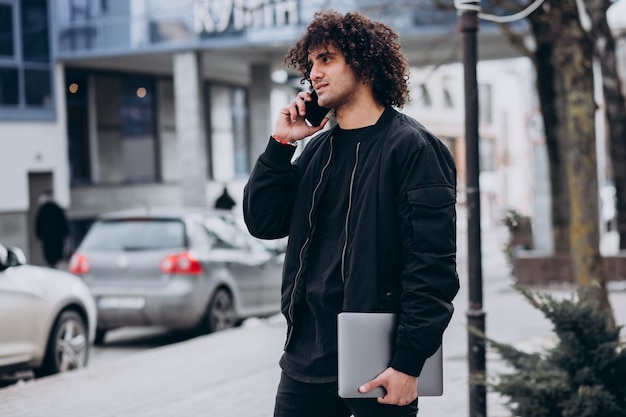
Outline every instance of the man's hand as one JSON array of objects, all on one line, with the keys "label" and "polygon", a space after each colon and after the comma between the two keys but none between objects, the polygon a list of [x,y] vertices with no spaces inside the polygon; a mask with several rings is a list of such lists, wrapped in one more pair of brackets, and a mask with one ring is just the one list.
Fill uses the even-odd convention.
[{"label": "man's hand", "polygon": [[284,141],[293,142],[312,135],[320,130],[325,126],[329,119],[325,117],[320,126],[314,127],[308,125],[304,118],[306,112],[305,101],[310,101],[312,96],[307,92],[300,92],[294,100],[280,111],[276,124],[274,132],[274,136]]},{"label": "man's hand", "polygon": [[364,393],[368,392],[379,386],[383,387],[386,391],[386,396],[376,398],[380,404],[388,404],[402,406],[408,405],[417,398],[418,378],[401,372],[389,367],[374,379],[361,386],[359,392]]}]

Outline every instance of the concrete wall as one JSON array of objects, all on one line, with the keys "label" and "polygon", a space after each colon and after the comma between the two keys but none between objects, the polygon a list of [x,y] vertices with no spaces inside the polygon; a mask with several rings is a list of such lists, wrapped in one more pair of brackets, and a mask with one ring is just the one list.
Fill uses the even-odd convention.
[{"label": "concrete wall", "polygon": [[69,203],[69,176],[67,156],[68,154],[66,137],[63,70],[59,65],[55,68],[56,114],[56,120],[50,121],[3,121],[0,125],[0,179],[0,197],[0,212],[20,211],[27,210],[29,205],[28,182],[28,172],[45,172],[49,171],[53,173],[55,197],[61,205],[67,207]]},{"label": "concrete wall", "polygon": [[18,246],[24,251],[27,257],[31,258],[29,247],[37,247],[37,243],[33,238],[29,238],[29,221],[37,207],[30,204],[29,173],[47,173],[51,174],[55,198],[62,207],[66,208],[70,206],[69,175],[65,108],[63,71],[61,65],[56,65],[54,75],[56,119],[51,121],[5,121],[0,124],[0,193],[0,243]]},{"label": "concrete wall", "polygon": [[28,259],[30,259],[28,235],[27,236],[28,226],[28,214],[25,212],[0,212],[0,243],[5,246],[16,246],[22,249],[25,253]]}]

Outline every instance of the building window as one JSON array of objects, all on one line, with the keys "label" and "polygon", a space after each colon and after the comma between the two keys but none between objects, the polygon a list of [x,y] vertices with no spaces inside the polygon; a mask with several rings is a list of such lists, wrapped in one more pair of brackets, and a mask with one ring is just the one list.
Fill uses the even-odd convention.
[{"label": "building window", "polygon": [[21,25],[22,55],[25,62],[35,62],[46,63],[50,61],[49,50],[48,25],[48,19],[47,2],[44,0],[21,0]]},{"label": "building window", "polygon": [[50,58],[48,14],[48,4],[46,0],[0,0],[0,106],[3,110],[0,114],[5,118],[26,118],[42,116],[49,117],[53,115],[52,84],[52,72]]},{"label": "building window", "polygon": [[70,178],[72,185],[76,184],[91,183],[92,179],[91,152],[89,132],[88,79],[87,74],[77,71],[67,71],[65,76],[66,82],[65,95],[66,93],[68,146],[70,169]]},{"label": "building window", "polygon": [[480,167],[480,172],[486,172],[495,171],[496,167],[495,166],[496,159],[495,152],[495,142],[493,138],[489,138],[481,137],[479,141]]},{"label": "building window", "polygon": [[0,105],[14,106],[18,105],[19,101],[18,80],[18,71],[14,68],[0,68]]},{"label": "building window", "polygon": [[231,91],[232,117],[234,149],[234,164],[236,176],[245,176],[249,174],[249,146],[248,123],[247,97],[245,88],[233,88]]},{"label": "building window", "polygon": [[207,147],[209,159],[210,177],[215,179],[226,180],[236,177],[244,177],[248,175],[250,170],[249,159],[249,151],[250,143],[247,89],[239,86],[215,84],[207,84],[208,131],[208,140]]},{"label": "building window", "polygon": [[157,145],[155,127],[155,83],[152,78],[144,77],[129,77],[122,79],[121,87],[122,91],[122,127],[124,164],[126,176],[125,180],[129,182],[145,182],[154,181],[158,179],[157,164]]},{"label": "building window", "polygon": [[5,4],[0,4],[0,58],[5,57],[13,58],[15,47],[14,49],[13,22],[13,6]]},{"label": "building window", "polygon": [[430,93],[426,84],[420,84],[420,96],[422,104],[425,107],[430,107],[432,106],[432,102],[431,98]]},{"label": "building window", "polygon": [[493,120],[492,99],[492,86],[489,84],[480,84],[478,88],[479,88],[479,119],[482,124],[491,124]]},{"label": "building window", "polygon": [[442,93],[444,102],[444,106],[447,108],[454,108],[454,100],[452,94],[450,90],[450,78],[446,76],[442,80]]}]

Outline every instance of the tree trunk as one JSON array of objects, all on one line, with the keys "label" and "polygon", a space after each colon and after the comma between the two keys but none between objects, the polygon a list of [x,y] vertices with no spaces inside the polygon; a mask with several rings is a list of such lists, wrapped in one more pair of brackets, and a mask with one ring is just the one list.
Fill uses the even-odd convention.
[{"label": "tree trunk", "polygon": [[606,290],[601,257],[599,250],[598,195],[595,116],[596,106],[594,98],[593,71],[592,65],[593,45],[581,24],[576,0],[550,0],[550,11],[553,33],[555,61],[562,77],[564,91],[563,102],[566,114],[565,127],[569,140],[568,146],[564,150],[570,199],[570,243],[574,277],[580,286],[597,289],[589,293],[599,302],[600,309],[611,310]]},{"label": "tree trunk", "polygon": [[570,246],[570,238],[569,225],[570,221],[569,198],[566,167],[563,152],[564,147],[567,142],[566,132],[563,125],[565,114],[563,107],[558,105],[557,97],[562,97],[563,92],[561,75],[554,62],[553,37],[550,27],[549,17],[542,10],[538,10],[529,17],[533,34],[537,45],[532,57],[537,72],[537,89],[544,125],[544,130],[549,161],[549,166],[552,204],[551,209],[553,244],[555,252],[569,252]]},{"label": "tree trunk", "polygon": [[[552,29],[549,12],[550,8],[545,5],[529,15],[530,30],[535,40],[536,45],[534,49],[529,49],[524,39],[524,35],[513,31],[507,24],[500,24],[503,34],[508,40],[510,44],[532,60],[537,74],[536,84],[544,127],[544,132],[549,162],[552,231],[553,247],[555,252],[570,252],[570,234],[569,230],[570,218],[569,208],[570,204],[566,169],[563,152],[568,140],[564,126],[565,112],[560,99],[563,95],[563,84],[560,73],[554,61],[554,33]],[[508,0],[491,0],[491,6],[511,14],[528,7],[527,2],[522,1],[512,2]],[[488,9],[486,13],[497,13],[492,9]]]},{"label": "tree trunk", "polygon": [[608,0],[587,0],[586,6],[592,22],[592,34],[595,46],[595,51],[601,66],[603,91],[607,123],[609,127],[608,132],[609,150],[617,201],[617,228],[620,240],[619,249],[626,249],[626,117],[626,103],[622,92],[622,84],[617,71],[617,63],[614,39],[606,19],[606,11],[612,2]]}]

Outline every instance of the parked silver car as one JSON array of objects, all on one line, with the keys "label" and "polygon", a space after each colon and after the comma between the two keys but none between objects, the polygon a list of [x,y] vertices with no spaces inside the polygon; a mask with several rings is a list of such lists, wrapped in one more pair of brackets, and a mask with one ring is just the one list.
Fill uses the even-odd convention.
[{"label": "parked silver car", "polygon": [[249,235],[239,224],[229,211],[209,209],[179,208],[135,209],[101,215],[91,227],[70,260],[70,272],[82,277],[96,300],[98,311],[96,344],[103,343],[106,331],[125,326],[160,326],[177,330],[197,330],[200,334],[233,327],[250,316],[269,316],[279,312],[281,275],[284,253]]},{"label": "parked silver car", "polygon": [[96,307],[94,301],[87,288],[81,279],[66,272],[37,266],[27,265],[23,252],[19,249],[0,245],[0,374],[6,375],[25,370],[33,370],[36,376],[43,376],[87,366],[90,343],[94,341],[96,318]]}]

